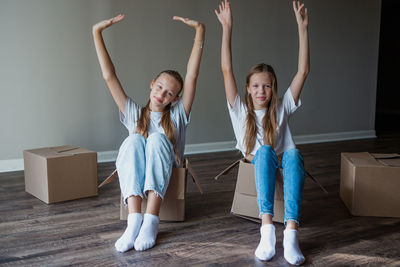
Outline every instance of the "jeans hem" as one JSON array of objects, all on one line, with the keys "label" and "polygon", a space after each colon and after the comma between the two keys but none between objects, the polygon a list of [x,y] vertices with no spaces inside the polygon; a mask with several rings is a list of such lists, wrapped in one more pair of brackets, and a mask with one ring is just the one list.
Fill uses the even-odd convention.
[{"label": "jeans hem", "polygon": [[259,218],[262,218],[262,215],[265,214],[271,215],[273,218],[274,214],[273,212],[260,212],[259,214]]},{"label": "jeans hem", "polygon": [[284,218],[284,226],[286,226],[287,222],[288,221],[292,221],[296,222],[298,226],[300,225],[299,222],[299,220],[294,218]]},{"label": "jeans hem", "polygon": [[164,198],[164,194],[166,193],[162,194],[157,190],[151,187],[148,187],[150,188],[144,190],[144,193],[147,199],[148,195],[148,191],[153,191],[156,195],[157,196],[161,198],[163,202]]},{"label": "jeans hem", "polygon": [[142,198],[143,199],[144,197],[142,193],[130,193],[126,194],[127,196],[128,197],[124,197],[124,205],[127,206],[127,199],[132,196],[138,196]]}]

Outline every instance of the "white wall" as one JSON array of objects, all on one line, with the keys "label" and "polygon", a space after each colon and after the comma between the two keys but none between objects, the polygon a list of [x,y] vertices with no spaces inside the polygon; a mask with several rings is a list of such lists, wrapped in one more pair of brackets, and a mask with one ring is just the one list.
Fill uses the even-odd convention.
[{"label": "white wall", "polygon": [[[220,55],[221,28],[213,11],[219,1],[203,0],[137,0],[133,1],[77,0],[1,0],[0,5],[0,82],[0,161],[22,158],[22,150],[31,148],[68,144],[82,146],[99,152],[116,150],[128,133],[118,119],[117,109],[102,79],[91,35],[91,26],[98,21],[122,13],[127,15],[124,21],[105,31],[104,36],[119,77],[127,94],[143,105],[148,98],[150,81],[159,71],[169,68],[177,69],[184,77],[188,57],[193,43],[194,31],[186,25],[172,20],[174,14],[201,20],[207,25],[206,40],[198,85],[198,89],[187,134],[187,144],[191,145],[204,143],[234,141],[234,136],[227,110],[219,59]],[[291,119],[291,130],[295,136],[317,138],[321,136],[346,136],[356,138],[361,135],[374,132],[374,127],[381,0],[363,1],[332,1],[310,0],[305,2],[310,11],[310,27],[311,72],[304,87],[302,97],[303,105]],[[284,93],[296,71],[298,47],[297,27],[290,1],[256,0],[241,1],[232,0],[234,20],[233,43],[233,56],[234,68],[239,88],[243,89],[245,76],[249,68],[256,63],[265,62],[273,65],[278,76],[279,94]]]}]

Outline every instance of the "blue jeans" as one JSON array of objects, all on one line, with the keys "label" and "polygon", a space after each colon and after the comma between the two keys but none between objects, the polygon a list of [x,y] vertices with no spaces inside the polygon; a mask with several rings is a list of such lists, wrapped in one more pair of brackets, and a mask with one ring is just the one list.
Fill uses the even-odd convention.
[{"label": "blue jeans", "polygon": [[265,145],[258,149],[253,159],[252,164],[254,164],[255,176],[255,181],[257,193],[257,200],[260,212],[260,215],[265,214],[269,214],[273,216],[274,195],[275,189],[276,172],[278,168],[283,168],[283,173],[284,204],[285,208],[284,223],[290,220],[299,223],[301,203],[305,176],[303,157],[297,149],[290,149],[284,152],[283,155],[281,165],[278,165],[278,160],[275,152],[271,146]]},{"label": "blue jeans", "polygon": [[139,196],[142,198],[147,195],[147,192],[152,190],[163,199],[167,189],[172,171],[172,168],[177,166],[172,144],[165,134],[157,133],[151,133],[146,140],[141,134],[133,134],[128,136],[121,145],[117,159],[116,164],[121,190],[126,205],[127,203],[127,198],[131,196]]}]

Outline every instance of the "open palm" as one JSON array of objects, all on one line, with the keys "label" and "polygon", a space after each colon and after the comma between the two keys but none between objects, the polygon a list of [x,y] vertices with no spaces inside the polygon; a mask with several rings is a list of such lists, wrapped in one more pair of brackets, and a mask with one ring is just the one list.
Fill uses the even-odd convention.
[{"label": "open palm", "polygon": [[104,20],[97,23],[93,26],[93,30],[97,30],[101,31],[105,29],[114,24],[119,22],[125,18],[125,15],[123,14],[119,14],[119,15],[110,19]]},{"label": "open palm", "polygon": [[216,15],[217,15],[218,19],[222,25],[231,26],[232,24],[232,14],[230,6],[230,3],[226,0],[222,2],[221,3],[219,6],[219,13],[216,9],[215,11]]},{"label": "open palm", "polygon": [[293,7],[298,25],[307,27],[308,25],[308,12],[307,8],[304,8],[304,3],[302,4],[301,5],[299,1],[293,1]]},{"label": "open palm", "polygon": [[181,21],[189,26],[195,28],[199,28],[197,27],[201,26],[201,23],[197,21],[187,18],[180,17],[178,16],[174,16],[173,18],[174,20],[178,20]]}]

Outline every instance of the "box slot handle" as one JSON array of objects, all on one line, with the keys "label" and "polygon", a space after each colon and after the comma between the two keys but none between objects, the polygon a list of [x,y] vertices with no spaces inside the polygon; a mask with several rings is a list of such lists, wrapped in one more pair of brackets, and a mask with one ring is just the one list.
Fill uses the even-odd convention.
[{"label": "box slot handle", "polygon": [[53,147],[52,149],[56,151],[58,153],[62,153],[74,150],[81,148],[77,146],[70,146],[66,145],[68,146]]}]

